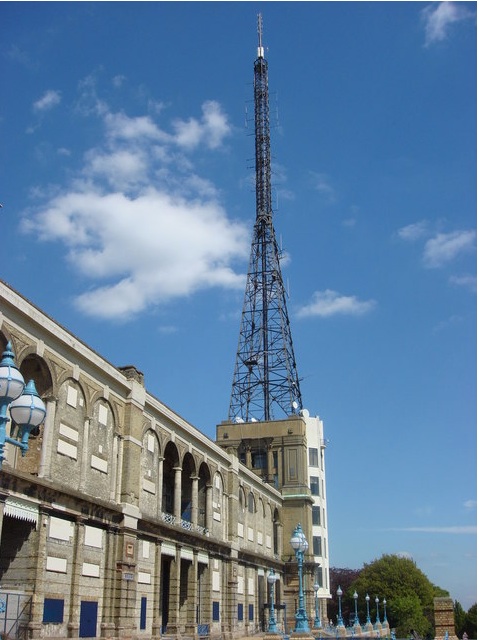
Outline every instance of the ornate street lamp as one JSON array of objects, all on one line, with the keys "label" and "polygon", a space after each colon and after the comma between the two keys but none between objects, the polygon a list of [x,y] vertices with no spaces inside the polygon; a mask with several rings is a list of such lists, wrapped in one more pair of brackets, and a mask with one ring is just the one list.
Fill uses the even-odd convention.
[{"label": "ornate street lamp", "polygon": [[298,524],[293,533],[290,543],[295,552],[296,557],[298,564],[299,590],[299,597],[298,608],[295,615],[296,624],[294,631],[297,632],[308,632],[310,631],[306,612],[304,608],[303,574],[303,564],[304,554],[307,550],[309,546],[305,536],[302,530],[301,524]]},{"label": "ornate street lamp", "polygon": [[377,595],[375,599],[377,613],[376,624],[379,625],[380,625],[379,610],[379,599]]},{"label": "ornate street lamp", "polygon": [[365,598],[366,602],[367,612],[366,622],[367,624],[371,624],[370,613],[369,605],[370,599],[370,597],[367,593]]},{"label": "ornate street lamp", "polygon": [[317,628],[321,628],[321,620],[319,616],[318,599],[318,595],[319,585],[316,581],[313,587],[315,594],[315,613],[314,628],[319,629]]},{"label": "ornate street lamp", "polygon": [[336,591],[338,598],[338,626],[344,626],[343,617],[342,619],[341,602],[341,598],[343,593],[340,586],[338,586],[337,593]]},{"label": "ornate street lamp", "polygon": [[270,587],[270,613],[268,629],[268,633],[277,633],[277,627],[275,615],[274,610],[274,587],[275,583],[279,576],[275,574],[273,569],[271,567],[267,580]]},{"label": "ornate street lamp", "polygon": [[383,624],[386,625],[388,623],[386,611],[386,606],[387,602],[385,598],[383,600],[384,613],[384,617]]},{"label": "ornate street lamp", "polygon": [[358,611],[357,607],[358,595],[357,591],[355,590],[354,594],[353,594],[355,610],[354,625],[359,625]]},{"label": "ornate street lamp", "polygon": [[[28,449],[28,439],[32,429],[41,425],[46,415],[46,409],[36,390],[33,380],[30,380],[26,387],[22,375],[14,362],[14,356],[10,342],[8,342],[0,363],[0,471],[5,458],[4,453],[5,442],[20,448],[23,457]],[[9,406],[11,418],[19,427],[18,437],[14,438],[6,435],[6,426],[10,419],[7,414]]]}]

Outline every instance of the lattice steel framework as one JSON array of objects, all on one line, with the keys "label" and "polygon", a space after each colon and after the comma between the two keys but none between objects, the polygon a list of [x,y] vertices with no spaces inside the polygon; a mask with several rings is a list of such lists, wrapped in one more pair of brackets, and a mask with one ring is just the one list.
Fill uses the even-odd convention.
[{"label": "lattice steel framework", "polygon": [[280,252],[274,233],[271,188],[271,165],[268,72],[268,67],[262,44],[262,18],[258,15],[258,55],[254,65],[255,144],[256,200],[256,219],[254,229],[233,381],[229,415],[229,420],[248,421],[253,420],[264,421],[282,418],[298,412],[302,407],[302,402],[286,302],[286,295],[280,267]]}]

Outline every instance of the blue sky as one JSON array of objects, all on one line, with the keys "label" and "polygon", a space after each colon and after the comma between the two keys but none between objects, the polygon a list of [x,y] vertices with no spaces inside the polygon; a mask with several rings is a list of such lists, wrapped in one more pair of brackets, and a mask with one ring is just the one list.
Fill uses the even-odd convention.
[{"label": "blue sky", "polygon": [[408,553],[431,581],[445,589],[467,609],[476,597],[476,2],[135,2],[81,3],[3,2],[0,7],[2,29],[0,123],[2,278],[114,364],[135,364],[145,375],[148,390],[213,439],[216,425],[227,417],[254,214],[252,96],[253,64],[257,48],[256,14],[262,12],[271,97],[273,174],[276,232],[284,250],[283,275],[288,284],[290,317],[304,406],[325,421],[331,565],[356,569],[386,553]]}]

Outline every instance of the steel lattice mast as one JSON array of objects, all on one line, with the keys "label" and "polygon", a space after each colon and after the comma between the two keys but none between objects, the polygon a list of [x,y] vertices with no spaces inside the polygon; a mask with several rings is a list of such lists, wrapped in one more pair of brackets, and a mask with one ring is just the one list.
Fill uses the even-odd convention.
[{"label": "steel lattice mast", "polygon": [[258,15],[258,55],[254,65],[255,144],[256,198],[256,215],[237,352],[229,414],[229,420],[254,420],[264,421],[281,418],[298,412],[302,407],[302,402],[286,303],[286,295],[280,267],[280,253],[275,236],[272,217],[270,131],[268,81],[268,67],[262,43],[262,17]]}]

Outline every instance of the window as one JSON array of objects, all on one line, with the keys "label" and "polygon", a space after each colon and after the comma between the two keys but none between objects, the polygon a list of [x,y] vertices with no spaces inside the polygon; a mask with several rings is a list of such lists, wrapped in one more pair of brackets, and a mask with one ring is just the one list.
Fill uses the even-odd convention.
[{"label": "window", "polygon": [[321,542],[321,537],[319,536],[313,536],[313,555],[316,556],[320,556],[322,555]]},{"label": "window", "polygon": [[253,452],[252,453],[252,467],[255,469],[266,469],[267,465],[266,451],[255,451]]},{"label": "window", "polygon": [[242,603],[238,603],[238,621],[243,621],[243,605]]},{"label": "window", "polygon": [[140,629],[142,630],[146,629],[146,624],[147,602],[147,598],[145,597],[141,597],[140,618]]},{"label": "window", "polygon": [[318,465],[318,449],[316,448],[309,448],[309,466],[312,466],[317,467]]},{"label": "window", "polygon": [[297,449],[288,450],[288,466],[289,480],[293,481],[298,479],[297,471],[298,467],[297,456]]},{"label": "window", "polygon": [[253,604],[249,604],[248,606],[249,614],[249,621],[254,621],[254,606]]},{"label": "window", "polygon": [[212,606],[212,617],[213,621],[219,621],[220,619],[219,602],[217,601],[213,601]]},{"label": "window", "polygon": [[64,599],[59,599],[45,598],[44,601],[43,619],[43,623],[63,623],[64,605]]},{"label": "window", "polygon": [[320,526],[321,524],[321,508],[317,506],[313,506],[312,509],[312,524]]},{"label": "window", "polygon": [[318,567],[316,573],[316,580],[319,587],[323,587],[323,572],[322,567]]},{"label": "window", "polygon": [[253,494],[250,492],[248,496],[248,512],[254,514],[255,512],[255,502]]},{"label": "window", "polygon": [[313,476],[310,477],[310,482],[311,494],[314,496],[319,496],[319,477]]}]

